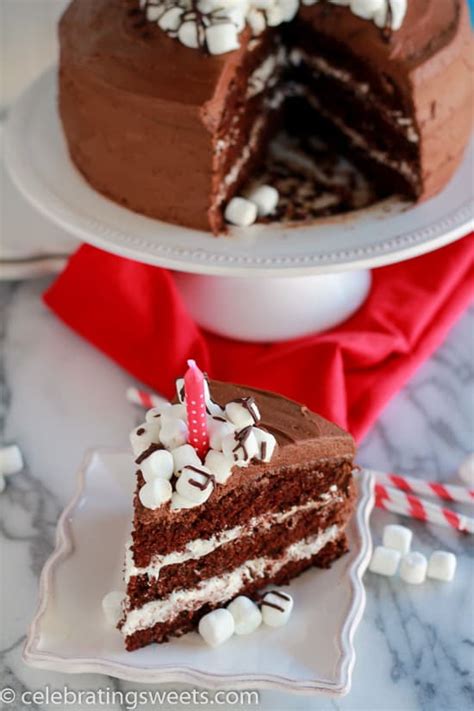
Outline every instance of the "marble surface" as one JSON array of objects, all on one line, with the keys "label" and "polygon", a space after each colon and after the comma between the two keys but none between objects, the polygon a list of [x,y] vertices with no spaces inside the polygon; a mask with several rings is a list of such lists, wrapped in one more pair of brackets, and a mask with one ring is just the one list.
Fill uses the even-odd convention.
[{"label": "marble surface", "polygon": [[[140,412],[125,402],[124,393],[131,380],[126,374],[57,321],[39,300],[48,279],[0,284],[2,315],[0,376],[1,396],[0,417],[4,442],[18,442],[28,463],[24,472],[11,478],[0,500],[1,619],[0,624],[0,689],[7,686],[16,690],[53,688],[133,690],[134,685],[93,675],[69,676],[27,668],[20,657],[26,630],[36,606],[37,583],[41,568],[53,547],[56,520],[75,487],[75,473],[86,449],[96,445],[123,446],[131,427],[140,419]],[[452,550],[459,556],[458,574],[454,585],[428,583],[418,589],[366,573],[367,608],[356,637],[357,660],[351,694],[341,700],[287,696],[271,692],[260,693],[260,709],[346,709],[365,711],[427,709],[431,711],[466,710],[474,704],[473,664],[474,644],[472,586],[474,578],[472,540],[443,529],[414,524],[415,546],[427,553],[438,546]],[[360,448],[359,463],[377,468],[417,474],[422,472],[433,479],[454,481],[456,469],[464,454],[473,449],[474,309],[455,326],[445,344],[389,406]],[[396,517],[376,511],[372,519],[373,536],[378,541],[383,525]],[[112,703],[107,709],[126,708]]]}]

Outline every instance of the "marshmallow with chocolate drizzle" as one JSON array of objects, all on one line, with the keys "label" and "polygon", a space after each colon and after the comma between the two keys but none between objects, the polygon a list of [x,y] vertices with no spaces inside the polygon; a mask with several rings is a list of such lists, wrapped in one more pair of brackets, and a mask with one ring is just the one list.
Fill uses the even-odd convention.
[{"label": "marshmallow with chocolate drizzle", "polygon": [[[179,510],[202,505],[212,495],[215,485],[223,485],[231,475],[234,467],[246,467],[253,461],[269,462],[275,452],[276,442],[274,435],[258,426],[261,419],[259,409],[253,397],[244,397],[232,400],[223,407],[212,399],[207,380],[205,392],[211,447],[203,462],[192,445],[187,442],[188,431],[184,384],[183,379],[178,379],[176,385],[179,403],[148,411],[145,423],[134,430],[130,436],[137,463],[146,482],[139,497],[145,507],[156,508],[161,500],[165,504],[171,499],[171,510]],[[154,485],[156,479],[168,480],[172,489],[171,498],[164,484]]]},{"label": "marshmallow with chocolate drizzle", "polygon": [[143,21],[155,23],[171,37],[176,39],[189,48],[204,50],[210,54],[223,54],[235,50],[240,46],[239,35],[247,25],[254,36],[258,36],[269,27],[274,27],[293,20],[298,12],[300,4],[311,5],[321,2],[337,5],[345,5],[355,14],[366,20],[374,22],[385,31],[397,31],[401,27],[406,13],[408,0],[264,0],[198,0],[140,0],[140,8],[143,14]]}]

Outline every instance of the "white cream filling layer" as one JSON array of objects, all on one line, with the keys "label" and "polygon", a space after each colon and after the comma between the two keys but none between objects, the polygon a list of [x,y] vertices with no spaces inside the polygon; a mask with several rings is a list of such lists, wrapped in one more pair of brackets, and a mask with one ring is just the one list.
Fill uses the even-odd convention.
[{"label": "white cream filling layer", "polygon": [[196,539],[191,541],[180,551],[160,556],[155,556],[149,566],[143,567],[138,567],[134,564],[130,541],[127,545],[125,563],[125,580],[127,584],[131,577],[145,574],[151,578],[158,579],[163,568],[170,565],[181,564],[194,559],[198,559],[207,555],[224,545],[251,533],[254,528],[265,531],[276,525],[280,524],[293,517],[311,510],[321,509],[336,501],[342,501],[341,497],[337,495],[337,487],[334,485],[328,494],[324,494],[318,499],[299,506],[294,506],[283,512],[254,517],[245,524],[226,530],[207,539]]},{"label": "white cream filling layer", "polygon": [[321,533],[304,539],[289,546],[281,557],[277,559],[263,557],[248,561],[243,565],[226,574],[202,581],[196,588],[175,590],[167,599],[152,601],[142,607],[128,612],[121,633],[126,637],[139,630],[151,628],[156,624],[174,619],[181,612],[185,610],[194,610],[206,603],[217,605],[230,599],[239,593],[243,586],[252,581],[268,576],[273,576],[288,564],[292,562],[309,559],[338,537],[339,531],[339,526],[332,526]]},{"label": "white cream filling layer", "polygon": [[351,139],[354,145],[363,149],[372,159],[397,171],[411,182],[416,184],[418,180],[418,174],[406,160],[398,161],[391,158],[387,152],[371,147],[366,139],[359,133],[346,124],[344,121],[325,111],[316,97],[309,95],[308,98],[309,103],[315,107],[323,116],[327,116],[332,122],[336,126]]},{"label": "white cream filling layer", "polygon": [[370,102],[380,108],[385,108],[392,122],[398,126],[403,128],[408,141],[414,143],[419,143],[419,136],[415,128],[413,121],[410,117],[403,115],[401,111],[391,110],[374,96],[370,94],[370,85],[366,82],[357,81],[349,71],[337,67],[333,67],[325,58],[317,56],[311,56],[299,49],[293,49],[290,54],[290,60],[296,67],[303,63],[315,69],[316,71],[331,77],[348,86],[352,92]]}]

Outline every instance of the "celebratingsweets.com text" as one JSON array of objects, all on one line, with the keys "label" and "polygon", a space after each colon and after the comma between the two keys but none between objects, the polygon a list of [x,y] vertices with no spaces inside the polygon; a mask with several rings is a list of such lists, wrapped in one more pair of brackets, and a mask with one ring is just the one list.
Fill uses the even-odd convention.
[{"label": "celebratingsweets.com text", "polygon": [[155,708],[162,706],[175,706],[179,708],[194,705],[211,706],[258,706],[260,702],[258,691],[248,690],[223,690],[211,691],[203,689],[179,690],[152,690],[148,689],[123,691],[107,687],[103,689],[87,690],[76,690],[66,687],[57,689],[47,686],[41,689],[16,691],[8,686],[0,690],[0,703],[3,708],[12,709],[27,707],[48,706],[63,709],[77,705],[96,707],[99,706],[110,707],[115,705],[123,708],[127,711],[134,711],[143,707],[151,705]]}]

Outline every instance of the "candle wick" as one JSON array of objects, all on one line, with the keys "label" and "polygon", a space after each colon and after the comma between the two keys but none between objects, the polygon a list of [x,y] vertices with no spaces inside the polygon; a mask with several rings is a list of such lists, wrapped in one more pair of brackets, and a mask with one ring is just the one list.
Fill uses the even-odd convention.
[{"label": "candle wick", "polygon": [[195,368],[197,367],[196,362],[195,360],[191,359],[190,358],[187,362],[188,366],[191,368]]}]

